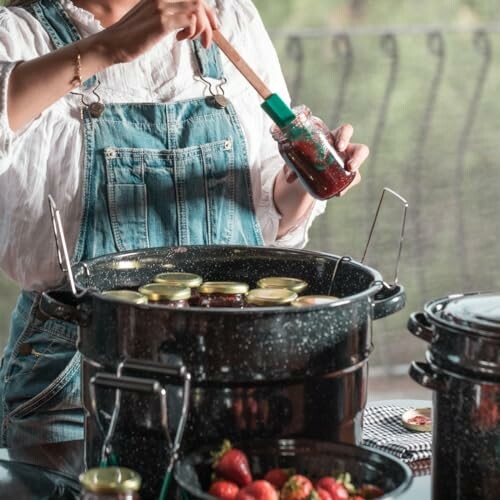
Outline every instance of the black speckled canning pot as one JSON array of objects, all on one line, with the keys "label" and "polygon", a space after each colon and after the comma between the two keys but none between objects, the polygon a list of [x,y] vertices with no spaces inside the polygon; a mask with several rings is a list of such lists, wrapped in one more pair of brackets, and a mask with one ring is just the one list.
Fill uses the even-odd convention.
[{"label": "black speckled canning pot", "polygon": [[[67,292],[48,292],[42,297],[42,307],[47,314],[79,323],[79,347],[84,359],[83,374],[84,406],[90,408],[88,383],[96,371],[115,372],[120,361],[130,358],[172,365],[183,363],[192,375],[192,387],[189,416],[183,443],[186,449],[223,438],[238,439],[291,436],[296,435],[355,443],[360,443],[362,412],[366,402],[368,356],[372,349],[372,320],[394,313],[405,305],[405,293],[400,285],[389,291],[381,282],[382,278],[377,271],[354,261],[340,262],[332,291],[340,300],[331,304],[301,308],[284,307],[237,309],[172,309],[164,306],[128,304],[105,296],[100,291],[136,287],[150,281],[157,273],[172,270],[197,273],[207,280],[235,280],[247,282],[252,287],[263,276],[291,276],[308,281],[310,294],[328,294],[338,257],[315,252],[266,248],[221,246],[217,247],[186,247],[154,249],[106,256],[73,267],[77,288],[88,291],[77,299]],[[159,408],[153,402],[141,403],[139,396],[129,395],[129,403],[122,405],[117,433],[128,437],[115,443],[115,450],[126,457],[136,456],[130,465],[137,468],[137,457],[130,449],[145,447],[145,433],[154,430]],[[97,462],[99,444],[102,440],[89,416],[86,420],[87,457],[89,466]],[[112,412],[113,396],[103,390],[97,392],[98,406],[104,415]],[[170,423],[173,428],[178,416],[174,400],[178,389],[170,389]],[[150,443],[147,461],[159,463],[162,449]],[[131,446],[131,435],[136,436],[137,446]]]},{"label": "black speckled canning pot", "polygon": [[500,484],[500,294],[473,294],[455,295],[432,301],[426,304],[423,312],[413,313],[408,321],[408,328],[414,335],[429,342],[427,353],[427,363],[413,362],[410,368],[410,376],[421,385],[433,391],[433,499],[448,500],[467,500],[472,499],[493,500],[499,498]]}]

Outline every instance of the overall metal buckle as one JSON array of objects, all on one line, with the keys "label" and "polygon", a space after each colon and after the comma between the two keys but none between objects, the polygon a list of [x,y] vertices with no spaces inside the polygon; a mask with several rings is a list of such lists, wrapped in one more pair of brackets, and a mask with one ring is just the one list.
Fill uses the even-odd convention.
[{"label": "overall metal buckle", "polygon": [[195,78],[204,82],[206,85],[210,94],[211,95],[207,97],[207,101],[210,105],[219,109],[223,109],[227,107],[231,102],[225,96],[225,92],[223,86],[227,83],[227,79],[224,77],[216,84],[207,80],[203,76],[199,75]]}]

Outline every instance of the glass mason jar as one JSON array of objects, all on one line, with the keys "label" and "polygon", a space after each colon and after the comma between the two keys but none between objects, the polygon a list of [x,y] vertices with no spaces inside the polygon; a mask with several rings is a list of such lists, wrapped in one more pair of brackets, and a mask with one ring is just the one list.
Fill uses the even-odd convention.
[{"label": "glass mason jar", "polygon": [[189,287],[191,290],[191,296],[189,301],[191,305],[198,305],[199,301],[199,293],[198,289],[203,280],[201,276],[192,273],[176,272],[164,272],[155,276],[153,282],[158,283],[179,286]]},{"label": "glass mason jar", "polygon": [[189,307],[189,300],[191,297],[191,291],[190,287],[169,285],[157,283],[150,283],[139,288],[140,293],[147,297],[148,303],[159,305],[165,305],[176,308],[180,308]]},{"label": "glass mason jar", "polygon": [[304,295],[306,296],[299,297],[294,301],[290,304],[295,307],[305,307],[321,305],[328,305],[333,303],[340,299],[334,296],[318,295]]},{"label": "glass mason jar", "polygon": [[90,469],[80,475],[79,479],[82,489],[80,499],[83,500],[140,500],[139,493],[141,485],[141,478],[139,474],[132,470],[124,467],[105,467]]},{"label": "glass mason jar", "polygon": [[138,304],[144,304],[148,302],[147,297],[140,293],[129,290],[110,290],[108,291],[103,291],[102,294],[108,297],[133,303]]},{"label": "glass mason jar", "polygon": [[285,288],[257,288],[249,291],[246,296],[246,302],[248,307],[271,307],[288,306],[298,297],[297,293]]},{"label": "glass mason jar", "polygon": [[257,281],[257,287],[265,289],[277,289],[284,288],[299,294],[305,290],[308,286],[308,283],[300,279],[287,277],[266,277]]},{"label": "glass mason jar", "polygon": [[355,177],[355,172],[351,172],[345,169],[343,160],[335,149],[331,132],[322,120],[312,115],[309,108],[303,105],[293,108],[297,118],[281,129],[276,125],[271,126],[271,134],[278,143],[279,150],[288,167],[296,174],[310,194],[317,199],[325,200],[337,195],[349,186]]},{"label": "glass mason jar", "polygon": [[222,307],[241,308],[245,306],[245,295],[248,291],[249,287],[248,284],[239,282],[204,282],[199,289],[200,298],[198,303],[202,307]]}]

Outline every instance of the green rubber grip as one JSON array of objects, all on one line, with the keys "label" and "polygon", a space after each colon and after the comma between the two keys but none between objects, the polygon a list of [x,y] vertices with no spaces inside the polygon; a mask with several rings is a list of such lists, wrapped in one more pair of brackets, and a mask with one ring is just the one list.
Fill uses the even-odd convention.
[{"label": "green rubber grip", "polygon": [[261,105],[262,108],[271,119],[281,128],[287,125],[294,120],[296,116],[292,109],[282,100],[278,94],[271,94]]}]

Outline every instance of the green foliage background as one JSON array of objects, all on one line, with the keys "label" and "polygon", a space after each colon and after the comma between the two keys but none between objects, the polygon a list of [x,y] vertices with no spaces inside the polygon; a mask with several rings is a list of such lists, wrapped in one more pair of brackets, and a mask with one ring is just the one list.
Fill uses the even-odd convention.
[{"label": "green foliage background", "polygon": [[[404,326],[410,311],[420,309],[426,300],[453,292],[499,288],[497,240],[500,236],[498,226],[500,171],[498,163],[500,122],[500,67],[498,63],[500,9],[496,0],[309,0],[254,0],[277,47],[287,79],[292,87],[297,68],[287,51],[287,32],[308,28],[309,37],[304,40],[305,73],[299,94],[292,96],[295,103],[305,103],[333,127],[342,122],[353,123],[357,140],[371,145],[373,155],[363,168],[363,183],[343,198],[329,201],[327,212],[312,227],[310,248],[360,259],[380,194],[384,185],[393,188],[410,201],[410,209],[399,279],[407,289],[408,305],[405,311],[376,323],[377,350],[373,360],[381,364],[409,361],[422,353],[425,346],[409,338]],[[384,206],[367,262],[381,271],[387,280],[393,276],[400,219],[399,205],[390,200]],[[341,109],[335,109],[341,84],[343,60],[332,47],[332,32],[350,31],[353,55],[352,69]],[[383,121],[378,119],[386,88],[392,60],[382,49],[381,32],[394,33],[397,43],[397,68],[394,86]],[[9,312],[17,294],[16,286],[0,277],[0,338],[6,338]],[[444,63],[437,87],[433,87],[438,59],[430,49],[429,40],[423,32],[443,27]],[[480,44],[474,44],[474,27],[490,24],[491,59],[485,74],[481,73],[485,57]],[[463,242],[458,240],[459,208],[463,209]],[[473,126],[464,153],[460,150],[469,122]],[[478,84],[483,90],[475,106],[470,105]],[[436,93],[431,114],[424,121],[434,88]],[[417,147],[422,135],[426,138],[422,150]],[[464,170],[463,181],[458,182],[461,164]],[[381,135],[379,143],[375,144],[377,134]]]}]

